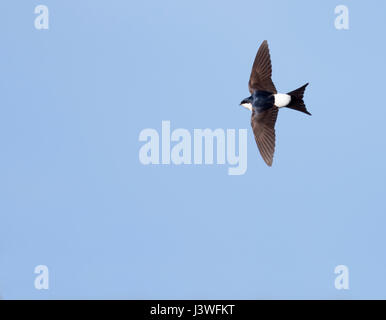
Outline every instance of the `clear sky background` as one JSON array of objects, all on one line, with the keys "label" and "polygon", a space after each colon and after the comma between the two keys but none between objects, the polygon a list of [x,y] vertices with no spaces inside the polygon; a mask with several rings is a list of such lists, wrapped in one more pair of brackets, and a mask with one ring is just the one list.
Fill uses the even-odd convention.
[{"label": "clear sky background", "polygon": [[[386,298],[386,211],[385,86],[384,82],[386,47],[384,40],[386,3],[382,1],[143,1],[20,1],[2,0],[0,4],[0,263],[0,296],[5,299],[117,298],[122,299],[225,299],[320,298],[325,299]],[[227,165],[144,166],[138,160],[139,132],[146,127],[161,130],[161,120],[170,120],[172,128],[224,128],[248,128],[248,170],[244,176],[227,176]],[[261,41],[269,41],[273,66],[273,79],[279,91],[288,92],[310,81],[305,100],[312,117],[290,110],[281,110],[277,122],[277,146],[273,168],[268,168],[258,153],[250,126],[250,113],[238,105],[248,94],[247,83],[254,57]],[[36,30],[34,8],[40,4],[47,5],[50,11],[50,30]],[[336,30],[334,8],[342,3],[350,9],[350,30]],[[350,269],[350,290],[336,290],[334,268],[342,263]],[[34,267],[47,264],[50,274],[49,290],[35,290]]]}]

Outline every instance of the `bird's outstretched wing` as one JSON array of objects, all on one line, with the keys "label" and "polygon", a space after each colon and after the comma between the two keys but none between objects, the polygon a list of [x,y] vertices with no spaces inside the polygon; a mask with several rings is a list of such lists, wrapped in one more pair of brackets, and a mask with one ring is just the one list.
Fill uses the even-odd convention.
[{"label": "bird's outstretched wing", "polygon": [[272,166],[274,153],[275,149],[275,124],[277,119],[278,113],[278,109],[275,105],[273,107],[265,111],[258,113],[253,109],[251,119],[251,124],[257,145],[261,155],[268,166]]},{"label": "bird's outstretched wing", "polygon": [[253,94],[254,91],[257,90],[267,91],[273,93],[277,93],[275,86],[272,81],[271,77],[272,73],[272,69],[270,55],[267,41],[265,40],[261,45],[259,49],[255,58],[250,77],[250,79],[248,84],[250,93]]}]

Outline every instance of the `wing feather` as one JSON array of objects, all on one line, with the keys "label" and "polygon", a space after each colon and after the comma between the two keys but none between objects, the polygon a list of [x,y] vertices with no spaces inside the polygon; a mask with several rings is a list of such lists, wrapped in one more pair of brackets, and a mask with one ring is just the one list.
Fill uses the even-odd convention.
[{"label": "wing feather", "polygon": [[270,56],[268,44],[266,40],[261,44],[256,55],[252,69],[249,82],[248,84],[249,90],[251,94],[256,90],[269,91],[267,92],[277,93],[275,86],[273,83],[271,78],[272,74],[272,69]]},{"label": "wing feather", "polygon": [[260,152],[261,156],[268,166],[272,166],[275,149],[275,124],[277,119],[278,113],[278,109],[275,105],[273,107],[265,111],[259,113],[253,110],[251,118],[251,124],[255,138],[256,143]]}]

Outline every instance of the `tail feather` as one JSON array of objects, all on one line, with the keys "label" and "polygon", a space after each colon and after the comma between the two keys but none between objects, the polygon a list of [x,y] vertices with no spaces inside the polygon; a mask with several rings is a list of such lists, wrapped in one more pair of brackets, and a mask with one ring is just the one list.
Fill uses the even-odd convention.
[{"label": "tail feather", "polygon": [[305,114],[311,115],[311,113],[307,110],[303,100],[304,92],[309,83],[308,83],[295,90],[288,93],[291,97],[291,99],[290,103],[286,107],[302,112],[307,113]]}]

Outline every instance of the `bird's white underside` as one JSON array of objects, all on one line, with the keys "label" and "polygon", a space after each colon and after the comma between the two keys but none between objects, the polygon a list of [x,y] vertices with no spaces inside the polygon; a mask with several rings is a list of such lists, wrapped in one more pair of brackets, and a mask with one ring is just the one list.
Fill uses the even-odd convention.
[{"label": "bird's white underside", "polygon": [[[274,94],[274,104],[279,108],[287,106],[290,102],[291,100],[291,96],[287,94],[277,93],[279,94]],[[245,103],[241,105],[243,106],[243,107],[251,111],[252,111],[252,104],[250,103]]]},{"label": "bird's white underside", "polygon": [[244,108],[249,109],[251,112],[252,110],[252,104],[250,103],[243,103],[245,104],[241,104]]},{"label": "bird's white underside", "polygon": [[277,93],[279,94],[274,94],[274,98],[275,100],[274,104],[279,108],[287,106],[290,102],[291,100],[291,96],[287,94]]}]

